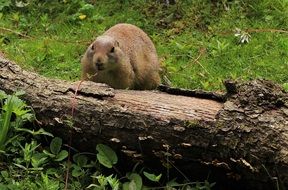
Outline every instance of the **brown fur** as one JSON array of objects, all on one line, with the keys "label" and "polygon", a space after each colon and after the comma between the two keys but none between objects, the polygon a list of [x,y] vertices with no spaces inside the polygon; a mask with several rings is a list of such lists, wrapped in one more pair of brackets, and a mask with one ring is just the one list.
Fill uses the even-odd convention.
[{"label": "brown fur", "polygon": [[159,68],[159,64],[156,50],[152,42],[145,32],[144,32],[139,28],[130,24],[117,24],[109,29],[101,36],[97,37],[95,41],[89,46],[81,61],[82,65],[82,79],[107,84],[114,88],[121,89],[139,89],[137,90],[153,89],[157,87],[160,83]]}]

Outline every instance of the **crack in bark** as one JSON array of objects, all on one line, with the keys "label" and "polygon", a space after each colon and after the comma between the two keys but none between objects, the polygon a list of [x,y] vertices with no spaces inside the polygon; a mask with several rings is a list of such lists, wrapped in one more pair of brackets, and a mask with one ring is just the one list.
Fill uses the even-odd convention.
[{"label": "crack in bark", "polygon": [[9,78],[2,75],[0,75],[0,78],[5,80]]},{"label": "crack in bark", "polygon": [[176,88],[163,85],[160,85],[158,88],[159,91],[165,92],[169,94],[186,96],[190,97],[194,97],[198,98],[215,100],[219,102],[224,102],[226,101],[226,97],[225,94],[220,94],[218,93],[201,90],[193,90],[180,88]]},{"label": "crack in bark", "polygon": [[5,63],[5,60],[1,60],[0,58],[0,62],[1,66],[0,67],[1,69],[7,66],[9,63],[7,60]]},{"label": "crack in bark", "polygon": [[[97,95],[97,91],[96,93],[94,92],[87,92],[79,90],[77,92],[77,96],[81,95],[87,97],[91,97],[95,98],[99,100],[105,100],[105,98],[114,97],[114,95],[102,93],[100,91]],[[76,92],[75,89],[74,89],[71,87],[67,89],[66,93],[69,92],[75,93]]]}]

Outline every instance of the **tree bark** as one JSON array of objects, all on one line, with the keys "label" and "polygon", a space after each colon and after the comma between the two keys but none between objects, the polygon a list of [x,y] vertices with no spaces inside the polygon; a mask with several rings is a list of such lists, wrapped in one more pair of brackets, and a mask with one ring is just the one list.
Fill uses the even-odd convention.
[{"label": "tree bark", "polygon": [[[277,184],[281,188],[288,188],[288,96],[279,86],[268,81],[262,80],[257,80],[244,83],[227,83],[227,99],[224,103],[208,99],[169,94],[158,91],[115,90],[105,85],[85,81],[79,86],[79,82],[71,82],[45,78],[34,73],[23,70],[14,63],[0,56],[0,90],[11,93],[21,89],[26,92],[23,98],[34,110],[40,126],[63,138],[67,143],[72,136],[72,146],[85,151],[95,152],[96,143],[104,143],[122,152],[126,159],[135,160],[142,160],[148,163],[160,163],[171,166],[175,171],[181,170],[190,181],[200,176],[207,177],[207,171],[210,172],[210,181],[217,180],[218,187],[222,189],[228,189],[232,187],[236,189],[276,189]],[[77,96],[74,95],[78,85]]]}]

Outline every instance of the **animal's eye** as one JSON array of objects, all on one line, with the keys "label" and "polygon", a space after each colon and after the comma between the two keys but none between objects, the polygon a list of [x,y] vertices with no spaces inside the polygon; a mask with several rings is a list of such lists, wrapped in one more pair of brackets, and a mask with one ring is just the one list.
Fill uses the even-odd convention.
[{"label": "animal's eye", "polygon": [[114,53],[115,49],[113,46],[110,51],[110,53]]},{"label": "animal's eye", "polygon": [[95,49],[94,44],[91,46],[91,50],[94,50]]}]

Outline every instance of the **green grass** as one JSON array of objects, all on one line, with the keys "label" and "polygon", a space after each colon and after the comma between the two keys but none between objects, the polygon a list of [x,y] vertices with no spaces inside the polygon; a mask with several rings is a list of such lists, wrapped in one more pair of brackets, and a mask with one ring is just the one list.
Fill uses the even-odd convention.
[{"label": "green grass", "polygon": [[[163,68],[163,72],[171,81],[173,86],[189,88],[199,88],[207,90],[223,90],[222,81],[226,79],[242,79],[247,80],[257,78],[263,78],[273,80],[281,84],[288,83],[288,0],[258,0],[251,2],[247,0],[237,1],[216,1],[184,0],[168,7],[164,5],[151,0],[123,1],[110,0],[90,1],[92,6],[83,0],[76,0],[58,4],[56,0],[41,6],[32,3],[23,8],[5,7],[1,16],[1,27],[25,34],[33,38],[22,37],[14,33],[1,30],[1,49],[10,59],[14,60],[25,68],[35,71],[47,77],[71,80],[80,80],[80,59],[89,43],[107,29],[117,23],[124,22],[134,24],[146,31],[155,43]],[[251,37],[249,43],[239,43],[239,38],[234,36],[234,28],[239,28],[243,31],[247,29]],[[86,15],[86,19],[80,20],[79,15]]]}]

